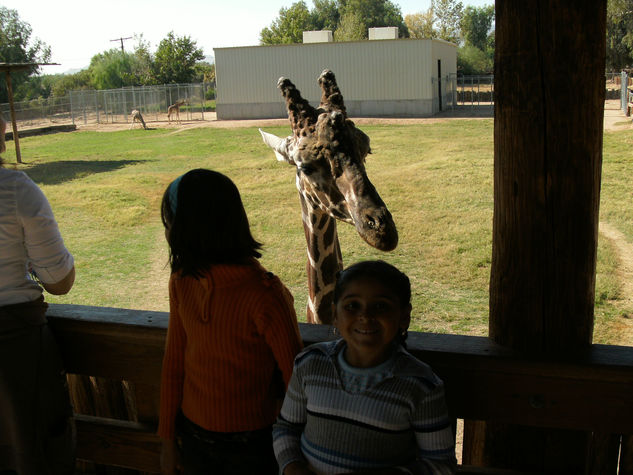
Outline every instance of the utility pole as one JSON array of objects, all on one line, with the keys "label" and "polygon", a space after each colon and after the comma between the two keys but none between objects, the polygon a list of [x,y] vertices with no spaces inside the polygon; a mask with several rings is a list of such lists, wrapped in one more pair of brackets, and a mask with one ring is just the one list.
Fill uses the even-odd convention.
[{"label": "utility pole", "polygon": [[119,37],[121,38],[117,38],[109,41],[120,41],[121,45],[121,50],[124,54],[124,46],[123,41],[125,40],[132,39],[132,37]]}]

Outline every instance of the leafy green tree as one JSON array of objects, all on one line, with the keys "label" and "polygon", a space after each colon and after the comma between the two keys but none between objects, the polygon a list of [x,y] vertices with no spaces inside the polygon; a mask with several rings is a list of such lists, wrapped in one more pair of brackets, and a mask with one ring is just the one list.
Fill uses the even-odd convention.
[{"label": "leafy green tree", "polygon": [[343,15],[337,29],[334,31],[334,38],[337,42],[362,40],[367,38],[367,28],[360,13],[358,12],[351,11],[344,14]]},{"label": "leafy green tree", "polygon": [[197,47],[196,42],[191,40],[189,36],[177,37],[172,31],[160,43],[155,54],[153,66],[154,78],[158,84],[183,83],[188,83],[192,82],[195,75],[195,64],[204,58],[203,50]]},{"label": "leafy green tree", "polygon": [[[46,62],[50,60],[51,52],[50,47],[37,38],[31,39],[32,29],[30,25],[20,19],[17,11],[0,6],[0,62],[19,63]],[[22,83],[26,82],[29,76],[39,71],[39,67],[34,67],[29,70],[11,73],[13,87],[16,92],[15,99],[21,100],[17,93]],[[5,81],[0,81],[0,102],[8,102],[8,96]]]},{"label": "leafy green tree", "polygon": [[196,63],[194,68],[195,72],[194,82],[199,83],[205,82],[210,83],[214,83],[216,78],[215,73],[215,65],[204,61]]},{"label": "leafy green tree", "polygon": [[[342,17],[346,14],[354,13],[360,15],[366,28],[396,26],[399,30],[399,37],[409,37],[408,29],[402,17],[400,7],[388,0],[339,0],[339,11]],[[366,38],[367,32],[364,33]]]},{"label": "leafy green tree", "polygon": [[[309,10],[305,2],[301,1],[295,3],[289,8],[282,8],[279,13],[279,17],[273,21],[270,27],[264,28],[260,33],[260,43],[265,45],[293,43],[302,43],[303,31],[327,29],[332,30],[336,41],[346,41],[354,39],[367,39],[367,28],[393,26],[399,27],[399,37],[409,37],[409,31],[404,21],[399,7],[389,0],[314,0],[314,10]],[[364,31],[360,33],[361,26]]]},{"label": "leafy green tree", "polygon": [[423,39],[426,38],[437,38],[437,33],[434,29],[434,16],[433,9],[429,8],[426,12],[411,14],[405,16],[404,21],[408,29],[411,38]]},{"label": "leafy green tree", "polygon": [[472,45],[469,44],[462,47],[458,48],[457,55],[457,68],[459,72],[466,75],[493,74],[494,64],[494,58],[480,49]]},{"label": "leafy green tree", "polygon": [[153,74],[153,57],[150,51],[150,44],[144,38],[142,34],[138,35],[135,35],[136,44],[134,50],[131,66],[135,84],[144,85],[150,85],[157,84]]},{"label": "leafy green tree", "polygon": [[462,3],[455,0],[432,0],[432,6],[435,16],[435,22],[437,29],[438,38],[454,43],[458,43],[460,38],[460,25],[463,9]]},{"label": "leafy green tree", "polygon": [[71,90],[89,89],[93,89],[91,74],[88,68],[74,74],[64,75],[55,75],[51,77],[51,95],[55,97],[65,97]]},{"label": "leafy green tree", "polygon": [[280,44],[301,43],[303,39],[303,31],[309,31],[315,29],[313,24],[310,12],[304,1],[295,2],[290,8],[281,8],[279,12],[279,17],[273,21],[270,27],[263,29],[260,33],[260,43],[264,45]]},{"label": "leafy green tree", "polygon": [[606,53],[606,64],[608,69],[615,70],[625,69],[633,65],[633,0],[607,0],[607,24]]},{"label": "leafy green tree", "polygon": [[338,10],[338,6],[335,0],[313,0],[314,6],[313,10],[310,13],[310,18],[309,25],[315,30],[329,30],[334,31],[339,23],[340,19],[340,15]]},{"label": "leafy green tree", "polygon": [[495,13],[493,5],[478,7],[467,6],[463,12],[460,25],[463,39],[465,45],[471,45],[485,52],[487,48],[488,36],[493,23]]},{"label": "leafy green tree", "polygon": [[50,83],[44,80],[45,76],[34,75],[30,77],[25,81],[17,86],[17,87],[14,91],[14,97],[19,97],[19,101],[28,101],[42,97],[49,97],[51,92]]},{"label": "leafy green tree", "polygon": [[114,48],[94,56],[91,60],[89,69],[93,86],[97,89],[113,89],[122,87],[135,85],[134,76],[132,72],[133,56],[118,49]]}]

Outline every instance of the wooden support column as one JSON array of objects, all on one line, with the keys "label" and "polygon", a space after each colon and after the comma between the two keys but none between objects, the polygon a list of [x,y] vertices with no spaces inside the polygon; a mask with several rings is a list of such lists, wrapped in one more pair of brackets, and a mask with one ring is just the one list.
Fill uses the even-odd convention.
[{"label": "wooden support column", "polygon": [[6,82],[9,101],[14,143],[15,144],[16,158],[17,163],[22,163],[21,159],[21,155],[19,143],[19,139],[16,120],[14,103],[12,87],[12,80],[10,74],[10,70],[6,70]]},{"label": "wooden support column", "polygon": [[[496,13],[493,250],[490,286],[490,337],[496,342],[527,354],[556,359],[573,359],[575,354],[587,350],[592,341],[600,182],[601,172],[605,79],[606,0],[579,1],[575,0],[496,0]],[[482,452],[466,447],[470,462],[547,473],[584,473],[587,437],[584,433],[546,431],[488,423],[474,430],[484,442]],[[556,405],[534,393],[534,408]]]}]

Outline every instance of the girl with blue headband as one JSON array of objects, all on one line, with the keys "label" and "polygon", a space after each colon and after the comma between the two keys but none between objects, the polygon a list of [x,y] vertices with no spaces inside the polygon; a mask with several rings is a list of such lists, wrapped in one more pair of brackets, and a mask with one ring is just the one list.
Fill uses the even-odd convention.
[{"label": "girl with blue headband", "polygon": [[271,431],[292,372],[293,359],[302,346],[291,294],[279,279],[262,267],[259,262],[261,244],[253,238],[238,189],[228,177],[212,170],[195,169],[172,181],[164,193],[161,212],[168,246],[171,275],[169,283],[170,315],[162,373],[159,434],[163,442],[161,461],[163,473],[208,474],[277,474],[278,469],[272,448]]}]

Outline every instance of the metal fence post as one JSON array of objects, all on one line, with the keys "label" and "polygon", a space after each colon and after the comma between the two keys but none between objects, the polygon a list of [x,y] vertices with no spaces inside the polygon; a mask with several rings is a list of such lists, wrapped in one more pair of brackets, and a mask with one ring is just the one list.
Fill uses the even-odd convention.
[{"label": "metal fence post", "polygon": [[629,97],[628,96],[628,75],[626,71],[622,71],[621,74],[621,109],[626,112],[628,108]]}]

